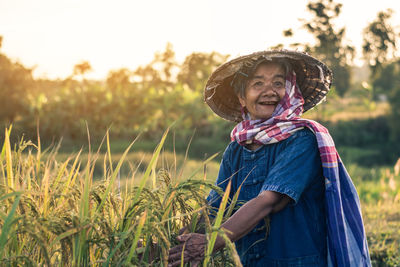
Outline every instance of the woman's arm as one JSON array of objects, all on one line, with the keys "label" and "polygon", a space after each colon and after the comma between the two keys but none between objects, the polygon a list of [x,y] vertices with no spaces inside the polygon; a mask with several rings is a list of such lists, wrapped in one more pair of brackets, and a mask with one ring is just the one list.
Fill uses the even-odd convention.
[{"label": "woman's arm", "polygon": [[[231,241],[233,242],[244,236],[256,226],[260,220],[272,213],[282,210],[290,201],[289,197],[280,193],[269,191],[264,191],[257,197],[249,201],[236,211],[226,222],[221,225],[222,228],[227,230],[226,232]],[[184,257],[185,261],[200,261],[204,255],[205,247],[207,242],[205,236],[206,235],[193,233],[180,236],[178,240],[183,243],[175,247],[170,250],[169,260],[170,266],[179,266],[182,253],[183,246],[185,246]],[[214,247],[214,251],[217,251],[225,246],[225,242],[222,237],[218,236]]]},{"label": "woman's arm", "polygon": [[[227,234],[232,242],[236,241],[248,233],[258,224],[260,220],[272,213],[275,213],[281,210],[290,202],[290,198],[288,196],[272,191],[264,191],[255,198],[249,201],[245,204],[232,215],[221,227],[227,230]],[[223,247],[224,243],[223,239],[220,237],[216,240],[215,249],[217,250]]]}]

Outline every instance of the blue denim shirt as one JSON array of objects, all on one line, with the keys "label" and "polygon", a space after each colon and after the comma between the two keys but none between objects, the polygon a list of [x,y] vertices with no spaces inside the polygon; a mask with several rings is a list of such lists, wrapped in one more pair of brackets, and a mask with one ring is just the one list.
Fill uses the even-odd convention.
[{"label": "blue denim shirt", "polygon": [[[285,140],[275,144],[265,145],[254,151],[249,150],[235,142],[230,143],[224,153],[218,177],[216,184],[224,190],[230,178],[232,182],[231,198],[243,182],[239,197],[237,207],[259,195],[263,191],[267,190],[281,193],[290,197],[293,201],[279,212],[270,215],[270,230],[267,237],[266,223],[262,220],[252,231],[235,243],[239,255],[244,266],[326,266],[327,238],[325,214],[324,183],[320,156],[315,136],[309,129],[301,129]],[[212,189],[207,199],[212,206],[218,208],[222,198]]]}]

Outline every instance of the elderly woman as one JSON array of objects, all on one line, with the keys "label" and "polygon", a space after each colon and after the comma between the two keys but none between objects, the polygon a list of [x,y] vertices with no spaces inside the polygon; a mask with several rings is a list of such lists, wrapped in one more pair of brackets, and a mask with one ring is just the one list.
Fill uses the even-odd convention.
[{"label": "elderly woman", "polygon": [[[289,51],[263,51],[235,59],[224,64],[211,75],[205,90],[205,100],[214,112],[222,118],[238,122],[231,134],[231,142],[225,150],[216,184],[224,191],[230,180],[232,186],[231,197],[240,189],[238,203],[245,203],[221,226],[235,244],[243,266],[370,266],[370,262],[357,193],[337,153],[332,140],[327,130],[316,122],[299,118],[302,114],[322,101],[329,90],[333,74],[323,63],[304,53]],[[179,266],[183,248],[185,260],[196,264],[203,258],[207,239],[202,234],[192,233],[179,236],[181,244],[171,249],[169,259],[170,266]],[[212,207],[218,208],[222,197],[212,190],[207,199]],[[226,242],[218,236],[214,250],[222,249]],[[264,218],[270,218],[268,226]]]}]

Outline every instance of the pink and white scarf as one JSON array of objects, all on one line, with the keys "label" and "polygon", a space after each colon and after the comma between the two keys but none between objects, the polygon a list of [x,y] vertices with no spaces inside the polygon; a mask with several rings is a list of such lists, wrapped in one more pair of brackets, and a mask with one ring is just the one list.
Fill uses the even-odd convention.
[{"label": "pink and white scarf", "polygon": [[289,137],[295,132],[306,127],[313,131],[316,137],[321,158],[325,182],[326,214],[328,230],[328,266],[371,266],[367,243],[362,219],[360,205],[358,195],[354,186],[337,152],[332,138],[327,129],[320,124],[314,121],[300,118],[303,112],[303,108],[304,100],[299,88],[296,83],[296,75],[293,71],[286,76],[285,95],[275,109],[271,117],[266,120],[251,120],[250,116],[243,108],[242,115],[244,120],[237,124],[231,133],[231,140],[237,142],[241,145],[245,145],[251,143],[263,144],[265,145],[279,142]]}]

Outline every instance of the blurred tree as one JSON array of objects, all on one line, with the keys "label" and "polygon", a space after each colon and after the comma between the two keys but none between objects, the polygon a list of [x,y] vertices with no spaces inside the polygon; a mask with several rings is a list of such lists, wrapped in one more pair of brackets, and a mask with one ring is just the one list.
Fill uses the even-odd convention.
[{"label": "blurred tree", "polygon": [[175,58],[175,53],[173,50],[172,44],[171,43],[167,43],[166,47],[164,52],[160,53],[159,52],[155,53],[154,59],[151,63],[154,67],[156,69],[160,72],[161,77],[164,82],[172,82],[174,78],[173,73],[174,75],[174,70],[177,70],[178,66],[178,65]]},{"label": "blurred tree", "polygon": [[179,83],[186,84],[191,90],[198,91],[202,91],[208,78],[214,70],[228,59],[229,55],[223,55],[216,52],[210,53],[193,53],[186,57],[182,65],[179,73],[177,79]]},{"label": "blurred tree", "polygon": [[333,22],[339,15],[343,4],[336,3],[332,0],[319,0],[314,2],[310,2],[307,6],[308,10],[313,14],[313,18],[307,21],[304,21],[304,27],[317,38],[317,44],[309,50],[312,54],[315,55],[330,67],[331,67],[334,74],[334,79],[333,84],[339,96],[343,96],[350,86],[351,71],[350,66],[355,54],[355,50],[352,46],[344,44],[345,28],[335,29]]},{"label": "blurred tree", "polygon": [[111,121],[112,121],[112,129],[116,132],[123,134],[133,130],[134,129],[138,129],[142,127],[146,127],[147,120],[149,119],[151,109],[149,107],[151,104],[146,103],[144,99],[149,100],[149,95],[145,93],[149,91],[139,88],[138,84],[132,82],[133,72],[125,68],[109,72],[106,82],[107,86],[107,99],[110,106],[109,114],[113,114]]},{"label": "blurred tree", "polygon": [[376,19],[369,24],[364,30],[364,35],[363,52],[364,56],[369,62],[371,71],[371,75],[370,79],[373,87],[373,94],[375,98],[380,94],[385,94],[388,98],[391,110],[391,135],[393,140],[398,141],[400,140],[400,59],[396,55],[398,41],[400,35],[391,24],[390,20],[393,12],[390,8],[386,11],[382,11],[378,13]]},{"label": "blurred tree", "polygon": [[[148,117],[142,125],[146,124],[148,130],[148,135],[158,135],[174,122],[179,121],[180,134],[185,134],[195,128],[202,128],[209,114],[202,100],[202,91],[206,81],[210,74],[216,67],[224,62],[229,57],[215,52],[209,53],[193,53],[185,58],[184,62],[180,66],[175,59],[175,55],[171,44],[167,44],[165,51],[156,53],[153,60],[147,65],[137,68],[133,73],[133,79],[136,92],[141,92],[133,99],[131,99],[132,103],[136,103],[135,100],[141,100],[136,109],[131,112],[137,113],[141,109],[140,115]],[[146,107],[145,111],[142,107]]]},{"label": "blurred tree", "polygon": [[[313,15],[307,19],[301,19],[304,28],[315,37],[317,43],[313,46],[297,43],[290,45],[293,47],[297,47],[311,54],[325,63],[331,68],[334,74],[333,86],[334,86],[339,96],[343,96],[350,87],[351,73],[350,67],[355,55],[355,51],[354,47],[348,44],[344,43],[345,31],[345,27],[336,29],[334,24],[334,20],[339,17],[342,8],[342,4],[336,3],[332,0],[318,0],[314,1],[310,1],[307,6],[308,11]],[[288,29],[283,32],[284,36],[289,37],[293,35],[293,29]]]},{"label": "blurred tree", "polygon": [[[13,123],[19,116],[23,116],[29,112],[29,105],[28,98],[29,92],[35,85],[32,76],[32,70],[24,67],[23,65],[17,62],[15,63],[11,61],[8,57],[1,53],[0,54],[0,122],[6,124]],[[0,45],[2,40],[0,35]]]},{"label": "blurred tree", "polygon": [[391,26],[390,21],[394,10],[388,9],[388,10],[379,12],[375,20],[368,25],[364,30],[363,45],[363,54],[365,58],[368,62],[370,66],[372,73],[372,78],[376,78],[380,70],[383,66],[387,62],[395,57],[396,48],[396,44],[398,39],[398,33],[396,33],[394,27]]},{"label": "blurred tree", "polygon": [[165,51],[155,53],[153,60],[149,64],[145,66],[141,66],[133,72],[133,77],[140,87],[144,89],[154,88],[158,91],[166,91],[171,90],[175,81],[175,75],[173,75],[177,72],[178,66],[175,57],[175,53],[172,48],[172,46],[169,42],[166,46]]},{"label": "blurred tree", "polygon": [[73,69],[73,75],[78,75],[82,77],[83,78],[86,73],[92,70],[92,68],[89,62],[87,61],[82,61],[82,62],[75,65]]},{"label": "blurred tree", "polygon": [[379,76],[378,74],[373,81],[373,88],[377,88],[377,91],[385,92],[387,98],[390,105],[390,120],[391,138],[398,146],[400,139],[400,59],[396,59],[389,63],[381,65],[379,72]]},{"label": "blurred tree", "polygon": [[288,29],[283,31],[283,34],[285,37],[289,37],[293,36],[293,30],[292,29]]},{"label": "blurred tree", "polygon": [[130,81],[132,73],[133,72],[125,68],[124,68],[117,70],[113,70],[109,72],[106,81],[107,87],[113,90],[114,90],[118,87],[124,87],[132,83]]},{"label": "blurred tree", "polygon": [[185,134],[191,134],[192,129],[197,129],[197,134],[201,136],[209,136],[216,133],[215,132],[211,133],[212,130],[218,130],[211,126],[215,124],[222,125],[220,120],[214,121],[211,119],[213,116],[211,111],[205,106],[203,99],[203,90],[208,78],[215,69],[229,58],[229,55],[223,55],[217,52],[205,53],[196,52],[187,56],[181,66],[180,71],[177,77],[178,84],[176,88],[181,90],[182,100],[182,110],[180,114],[182,121],[182,128],[186,130]]}]

